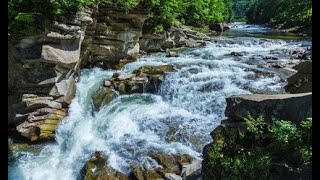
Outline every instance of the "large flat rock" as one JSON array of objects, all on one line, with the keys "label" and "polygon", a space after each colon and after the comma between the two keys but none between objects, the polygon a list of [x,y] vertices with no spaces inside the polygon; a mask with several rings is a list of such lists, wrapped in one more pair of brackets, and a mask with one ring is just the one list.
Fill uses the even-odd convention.
[{"label": "large flat rock", "polygon": [[237,121],[242,121],[245,116],[246,118],[249,113],[255,118],[261,115],[265,116],[265,119],[270,122],[273,117],[291,121],[298,124],[303,120],[307,118],[312,116],[312,92],[308,93],[292,94],[277,94],[273,95],[259,94],[253,94],[232,96],[226,99],[227,103],[227,107],[225,113],[228,118]]}]

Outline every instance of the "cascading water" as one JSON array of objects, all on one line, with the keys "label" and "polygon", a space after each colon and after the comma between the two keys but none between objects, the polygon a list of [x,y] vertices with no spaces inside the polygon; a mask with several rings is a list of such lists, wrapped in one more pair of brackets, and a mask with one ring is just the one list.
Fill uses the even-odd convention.
[{"label": "cascading water", "polygon": [[[12,155],[16,160],[9,165],[9,179],[30,179],[34,180],[53,179],[79,179],[81,169],[86,161],[93,152],[100,151],[108,156],[108,164],[114,168],[125,173],[129,173],[131,165],[138,164],[151,168],[158,167],[157,163],[147,155],[149,151],[171,154],[184,153],[200,159],[202,149],[211,139],[209,133],[225,119],[224,112],[226,105],[225,98],[237,94],[246,94],[254,92],[273,93],[283,92],[282,86],[284,82],[277,74],[270,69],[262,68],[263,61],[252,58],[256,55],[268,56],[271,51],[288,49],[302,46],[302,41],[295,41],[273,40],[250,37],[229,37],[221,36],[214,38],[206,47],[195,49],[183,49],[179,51],[180,57],[174,58],[165,57],[164,53],[159,53],[139,58],[137,61],[126,65],[120,70],[129,73],[138,68],[145,65],[153,65],[174,64],[178,70],[166,76],[157,94],[141,94],[121,95],[97,112],[93,112],[91,101],[91,97],[102,83],[104,79],[110,78],[114,71],[102,70],[97,68],[82,70],[80,80],[77,84],[77,93],[69,108],[68,116],[64,119],[58,127],[56,135],[56,143],[46,145],[40,153],[26,152],[17,152]],[[256,28],[239,26],[247,32],[262,29],[254,26]],[[237,57],[231,56],[230,52],[242,52],[243,56]],[[278,61],[286,61],[287,57],[283,55],[277,55]]]}]

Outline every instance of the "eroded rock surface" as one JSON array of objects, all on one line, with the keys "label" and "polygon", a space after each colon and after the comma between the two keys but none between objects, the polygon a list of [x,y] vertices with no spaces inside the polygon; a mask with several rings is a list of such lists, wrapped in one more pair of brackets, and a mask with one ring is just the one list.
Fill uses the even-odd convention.
[{"label": "eroded rock surface", "polygon": [[97,110],[103,105],[107,104],[113,100],[116,96],[117,92],[120,94],[144,93],[154,93],[158,90],[159,86],[163,80],[165,74],[175,71],[174,66],[172,65],[164,65],[160,66],[144,66],[139,68],[132,73],[134,74],[118,73],[114,73],[111,79],[105,80],[104,85],[92,96],[94,108]]}]

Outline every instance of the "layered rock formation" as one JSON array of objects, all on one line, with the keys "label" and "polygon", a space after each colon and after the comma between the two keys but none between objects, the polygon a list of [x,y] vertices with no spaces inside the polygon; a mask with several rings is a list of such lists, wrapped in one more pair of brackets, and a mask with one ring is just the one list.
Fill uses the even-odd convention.
[{"label": "layered rock formation", "polygon": [[76,89],[76,81],[81,65],[81,46],[85,36],[86,27],[93,23],[92,15],[93,17],[97,10],[97,6],[93,6],[82,12],[77,12],[74,16],[66,18],[65,22],[53,22],[52,28],[48,31],[44,37],[36,38],[29,38],[21,40],[17,42],[12,42],[9,47],[9,61],[13,62],[9,68],[9,72],[12,73],[8,80],[15,92],[15,96],[22,96],[22,103],[11,105],[13,117],[8,120],[8,124],[15,124],[19,133],[33,141],[44,139],[50,139],[54,138],[55,127],[66,114],[67,107],[71,102],[75,95]]},{"label": "layered rock formation", "polygon": [[157,52],[176,47],[198,47],[204,45],[206,41],[210,39],[207,35],[193,30],[185,26],[181,26],[179,27],[173,27],[169,30],[164,32],[164,33],[159,35],[149,34],[143,34],[139,41],[141,49],[142,50],[148,52]]},{"label": "layered rock formation", "polygon": [[[23,39],[16,42],[12,41],[8,43],[9,78],[8,80],[12,95],[9,94],[8,103],[9,108],[8,115],[9,115],[8,124],[16,126],[18,131],[24,136],[28,137],[32,141],[40,139],[53,138],[52,134],[46,135],[41,134],[44,129],[42,124],[46,124],[48,117],[32,119],[31,115],[38,115],[40,110],[36,108],[32,108],[26,111],[24,106],[19,105],[19,98],[24,94],[34,94],[39,100],[35,101],[46,101],[47,106],[53,102],[59,103],[63,107],[55,108],[60,111],[63,109],[65,117],[66,108],[71,102],[75,95],[76,89],[76,83],[81,69],[84,67],[100,66],[109,68],[119,64],[121,58],[125,58],[132,59],[137,58],[139,51],[139,38],[142,33],[142,26],[146,17],[145,13],[133,12],[129,14],[122,12],[115,11],[107,7],[100,6],[96,4],[82,11],[68,17],[62,22],[55,21],[44,37]],[[50,122],[50,127],[45,127],[52,133],[57,123]],[[46,116],[51,116],[51,109]],[[21,118],[21,116],[26,117],[28,113],[29,118]],[[61,111],[56,113],[63,114]]]},{"label": "layered rock formation", "polygon": [[66,116],[66,109],[59,100],[54,100],[53,97],[39,97],[35,95],[31,94],[24,94],[21,103],[15,104],[17,111],[15,118],[15,122],[20,123],[17,127],[17,131],[23,136],[27,137],[30,141],[43,140],[53,139],[55,135],[55,129],[57,125],[61,120],[62,118]]}]

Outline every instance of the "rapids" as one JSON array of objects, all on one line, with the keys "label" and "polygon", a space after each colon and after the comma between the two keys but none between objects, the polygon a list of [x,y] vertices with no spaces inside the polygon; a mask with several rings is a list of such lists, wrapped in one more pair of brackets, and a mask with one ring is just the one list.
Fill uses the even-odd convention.
[{"label": "rapids", "polygon": [[[103,80],[111,77],[115,70],[104,70],[97,68],[82,70],[75,97],[69,107],[68,114],[59,125],[56,134],[56,142],[45,145],[40,152],[25,151],[15,152],[9,160],[9,179],[46,180],[66,179],[67,180],[80,179],[80,171],[86,161],[94,151],[101,151],[108,156],[108,164],[118,170],[128,174],[132,164],[139,164],[151,168],[159,166],[152,158],[148,157],[148,152],[161,152],[170,154],[185,153],[201,160],[202,147],[211,141],[210,133],[225,117],[224,112],[226,105],[226,97],[239,94],[262,93],[280,93],[284,92],[282,87],[285,82],[276,71],[261,66],[266,62],[262,59],[254,58],[261,56],[276,56],[278,61],[286,61],[288,57],[285,52],[289,49],[310,46],[310,41],[284,34],[280,34],[263,27],[252,25],[235,24],[230,31],[214,37],[206,46],[199,48],[184,48],[177,50],[179,57],[167,58],[163,52],[141,57],[136,61],[124,66],[121,71],[129,73],[142,66],[172,64],[176,65],[177,71],[166,76],[164,81],[156,94],[135,94],[119,96],[110,103],[102,108],[97,112],[93,112],[91,97],[103,82]],[[243,56],[231,56],[230,52],[241,52]],[[276,51],[281,53],[271,54]]]}]

